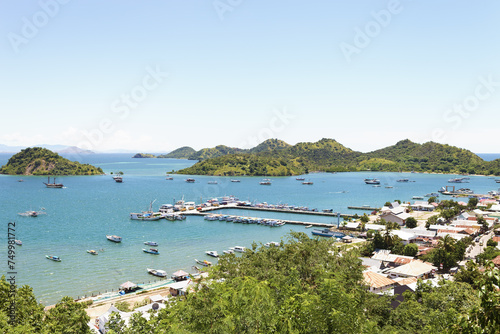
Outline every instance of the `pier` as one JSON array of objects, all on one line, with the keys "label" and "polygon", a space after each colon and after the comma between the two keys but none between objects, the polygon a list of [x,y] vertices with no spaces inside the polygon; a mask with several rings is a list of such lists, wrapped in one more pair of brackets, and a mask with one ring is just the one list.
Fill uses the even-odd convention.
[{"label": "pier", "polygon": [[362,210],[366,210],[373,211],[381,209],[379,208],[375,208],[367,206],[348,206],[348,209]]}]

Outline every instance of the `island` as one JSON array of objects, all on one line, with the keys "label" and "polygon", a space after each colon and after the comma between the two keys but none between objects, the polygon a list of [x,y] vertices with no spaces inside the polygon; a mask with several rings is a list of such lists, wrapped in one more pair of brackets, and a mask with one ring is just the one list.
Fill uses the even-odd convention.
[{"label": "island", "polygon": [[62,157],[58,154],[47,149],[39,147],[25,148],[20,152],[12,156],[8,161],[8,163],[0,168],[0,174],[17,175],[100,175],[104,174],[103,170],[99,167],[95,167],[91,165],[72,161]]},{"label": "island", "polygon": [[156,158],[156,156],[152,154],[142,153],[138,153],[136,154],[131,158]]},{"label": "island", "polygon": [[[465,174],[500,175],[500,159],[492,161],[485,161],[471,151],[448,145],[431,142],[421,144],[415,143],[407,139],[400,141],[394,145],[376,151],[364,153],[346,147],[333,139],[324,138],[316,142],[302,142],[292,146],[275,139],[266,141],[254,148],[249,150],[230,149],[222,150],[216,148],[227,146],[218,146],[214,149],[206,149],[202,152],[198,151],[196,155],[199,162],[190,167],[177,171],[177,174],[235,176],[241,175],[254,176],[285,176],[305,174],[311,171],[336,172],[365,171],[445,173]],[[218,154],[199,154],[216,152]]]}]

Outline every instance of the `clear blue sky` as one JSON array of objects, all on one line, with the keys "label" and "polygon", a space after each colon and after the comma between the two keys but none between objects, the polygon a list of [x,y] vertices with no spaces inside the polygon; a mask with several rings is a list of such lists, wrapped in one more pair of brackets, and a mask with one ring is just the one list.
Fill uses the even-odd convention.
[{"label": "clear blue sky", "polygon": [[332,138],[355,150],[369,151],[391,145],[406,137],[420,143],[432,140],[469,149],[477,153],[499,152],[498,140],[500,113],[500,3],[496,1],[373,1],[222,0],[218,1],[140,1],[54,0],[26,1],[2,0],[0,4],[0,105],[1,119],[0,144],[13,145],[58,144],[84,146],[95,151],[123,149],[145,152],[167,152],[185,144],[198,149],[221,144],[246,148],[272,136],[291,143]]}]

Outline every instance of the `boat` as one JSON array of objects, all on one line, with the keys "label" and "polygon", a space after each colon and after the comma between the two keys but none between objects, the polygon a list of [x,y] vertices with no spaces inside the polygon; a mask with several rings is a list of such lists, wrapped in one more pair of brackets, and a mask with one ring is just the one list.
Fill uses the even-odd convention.
[{"label": "boat", "polygon": [[37,216],[42,214],[46,214],[46,212],[42,211],[35,211],[31,210],[22,213],[18,213],[18,215],[30,217],[37,217]]},{"label": "boat", "polygon": [[159,255],[159,253],[158,249],[152,248],[148,249],[142,249],[144,252],[156,255]]},{"label": "boat", "polygon": [[301,183],[304,185],[313,185],[313,182],[311,181],[305,181]]},{"label": "boat", "polygon": [[216,181],[208,181],[208,184],[218,184],[218,182]]},{"label": "boat", "polygon": [[404,179],[400,179],[395,182],[409,182],[409,179],[405,178]]},{"label": "boat", "polygon": [[195,179],[191,178],[187,178],[185,181],[188,183],[194,183],[195,181]]},{"label": "boat", "polygon": [[299,181],[303,181],[306,179],[302,177],[297,177],[296,180]]},{"label": "boat", "polygon": [[217,251],[206,251],[205,253],[210,256],[218,258],[216,257],[219,257],[219,253],[218,255]]},{"label": "boat", "polygon": [[123,182],[123,178],[120,176],[113,176],[114,181],[118,183],[122,183]]},{"label": "boat", "polygon": [[242,246],[236,246],[233,248],[235,252],[245,252],[246,250],[246,248]]},{"label": "boat", "polygon": [[18,182],[24,182],[24,180],[23,179],[19,179]]},{"label": "boat", "polygon": [[382,187],[380,185],[376,184],[376,185],[371,186],[373,187]]},{"label": "boat", "polygon": [[277,242],[271,241],[273,242],[269,242],[263,245],[266,247],[270,247],[272,246],[276,247],[280,247],[282,245],[278,242]]},{"label": "boat", "polygon": [[326,228],[321,230],[317,229],[314,229],[310,232],[314,235],[328,237],[335,237],[340,238],[345,236],[345,234],[340,232],[331,231],[330,229]]},{"label": "boat", "polygon": [[418,200],[422,200],[425,198],[422,196],[413,196],[412,199]]},{"label": "boat", "polygon": [[468,183],[470,179],[471,178],[465,177],[461,178],[453,178],[448,180],[449,183]]},{"label": "boat", "polygon": [[197,263],[203,266],[210,266],[213,264],[210,261],[204,260],[203,261],[196,259],[194,259]]},{"label": "boat", "polygon": [[438,191],[439,193],[443,193],[447,191],[445,187],[441,187]]},{"label": "boat", "polygon": [[168,176],[164,179],[169,180],[173,180],[173,177],[169,176]]},{"label": "boat", "polygon": [[155,276],[161,277],[165,277],[167,276],[167,272],[163,270],[153,269],[147,268],[148,273],[149,273]]},{"label": "boat", "polygon": [[455,193],[464,194],[472,194],[474,193],[471,189],[467,188],[463,188],[456,190]]},{"label": "boat", "polygon": [[227,250],[224,250],[223,253],[226,254],[234,254],[234,249],[229,248],[231,249]]},{"label": "boat", "polygon": [[20,240],[16,240],[18,239],[14,240],[15,244],[21,246],[22,246],[22,241]]},{"label": "boat", "polygon": [[164,217],[163,216],[161,212],[153,212],[152,207],[153,204],[156,200],[152,201],[151,200],[148,210],[140,213],[130,213],[130,219],[135,220],[151,221],[155,221],[160,219]]},{"label": "boat", "polygon": [[388,189],[393,188],[393,186],[386,186],[384,187]]},{"label": "boat", "polygon": [[266,178],[267,179],[264,179],[260,182],[258,183],[261,185],[271,185],[271,180]]},{"label": "boat", "polygon": [[242,182],[240,180],[236,179],[231,179],[231,182],[236,183]]},{"label": "boat", "polygon": [[47,183],[43,182],[46,186],[48,188],[63,188],[63,184],[59,183],[55,183],[56,178],[54,176],[53,183],[50,183],[50,177],[48,177],[48,181]]},{"label": "boat", "polygon": [[61,262],[61,260],[58,256],[46,255],[46,258],[53,261],[60,262]]},{"label": "boat", "polygon": [[495,181],[496,183],[500,183],[500,179],[496,179]]},{"label": "boat", "polygon": [[312,225],[309,225],[305,226],[305,228],[310,228],[314,226]]},{"label": "boat", "polygon": [[153,246],[158,246],[158,243],[153,241],[147,241],[143,243],[146,245]]},{"label": "boat", "polygon": [[364,180],[365,184],[372,184],[376,185],[380,184],[380,180],[379,180],[375,178],[367,178],[365,179]]},{"label": "boat", "polygon": [[106,235],[106,238],[111,241],[118,243],[122,241],[122,237],[115,235]]},{"label": "boat", "polygon": [[88,253],[92,255],[98,255],[98,252],[94,250],[87,250],[87,254]]}]

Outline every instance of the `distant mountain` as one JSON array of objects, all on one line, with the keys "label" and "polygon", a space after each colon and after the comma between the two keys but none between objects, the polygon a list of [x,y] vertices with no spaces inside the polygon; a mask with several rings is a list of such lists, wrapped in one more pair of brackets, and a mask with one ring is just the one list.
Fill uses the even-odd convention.
[{"label": "distant mountain", "polygon": [[[94,154],[94,152],[89,150],[85,150],[75,146],[55,145],[41,144],[43,145],[36,145],[33,147],[40,147],[45,148],[52,151],[63,154]],[[25,146],[11,146],[0,144],[0,153],[15,153],[20,151],[26,148]]]},{"label": "distant mountain", "polygon": [[192,157],[196,152],[193,148],[186,146],[183,147],[179,148],[167,154],[163,154],[156,157],[159,158],[163,158],[182,159],[189,159],[191,155]]},{"label": "distant mountain", "polygon": [[8,163],[0,168],[0,174],[19,175],[96,175],[103,174],[102,169],[88,164],[82,164],[65,159],[58,154],[47,149],[39,147],[25,148],[20,152],[12,156],[8,161]]},{"label": "distant mountain", "polygon": [[275,140],[265,142],[250,150],[227,154],[216,157],[210,157],[178,172],[182,174],[219,175],[266,175],[271,176],[300,174],[315,170],[331,172],[354,171],[414,171],[425,172],[500,175],[500,159],[487,162],[470,151],[452,146],[430,142],[423,144],[414,143],[407,139],[399,142],[395,145],[371,152],[365,153],[354,151],[331,139],[323,139],[313,143],[307,142],[289,146],[283,142]]}]

